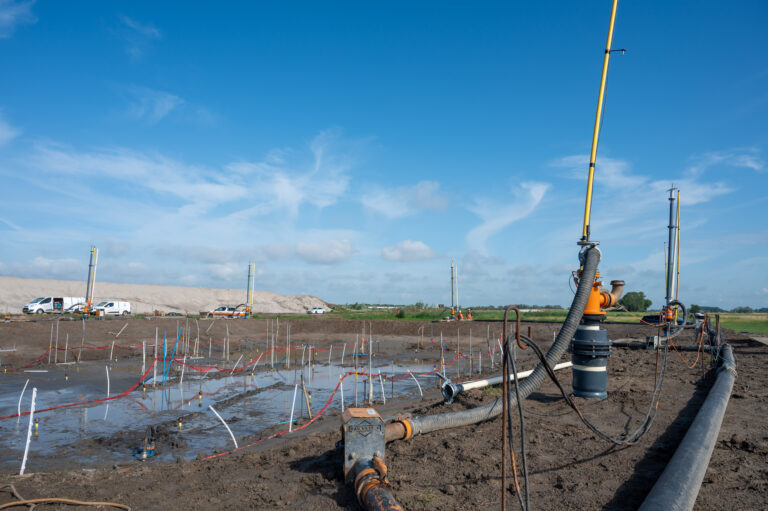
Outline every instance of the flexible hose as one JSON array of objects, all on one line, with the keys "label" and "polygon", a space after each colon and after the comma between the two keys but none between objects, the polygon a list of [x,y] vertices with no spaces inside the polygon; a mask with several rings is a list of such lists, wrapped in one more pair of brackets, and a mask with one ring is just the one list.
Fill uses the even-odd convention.
[{"label": "flexible hose", "polygon": [[[546,359],[550,365],[554,366],[560,359],[565,352],[579,325],[593,285],[600,257],[600,252],[595,246],[586,250],[583,265],[582,276],[567,316],[553,344],[546,355]],[[492,402],[472,409],[441,414],[416,417],[409,419],[413,427],[413,434],[420,434],[449,428],[465,426],[494,418],[502,413],[503,398],[497,398]],[[520,399],[526,399],[543,381],[546,375],[546,370],[540,362],[531,375],[520,384]],[[514,404],[517,397],[513,397],[509,403]]]}]

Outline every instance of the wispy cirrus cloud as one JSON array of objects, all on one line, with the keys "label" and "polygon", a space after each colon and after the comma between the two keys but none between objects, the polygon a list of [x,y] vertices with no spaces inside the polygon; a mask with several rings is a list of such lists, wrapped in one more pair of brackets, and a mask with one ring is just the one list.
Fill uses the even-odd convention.
[{"label": "wispy cirrus cloud", "polygon": [[512,199],[503,204],[499,204],[486,199],[476,199],[474,205],[468,208],[472,212],[482,219],[482,223],[469,231],[466,237],[470,249],[481,252],[485,250],[486,241],[513,223],[530,215],[539,205],[550,186],[546,183],[534,182],[524,182],[512,189]]},{"label": "wispy cirrus cloud", "polygon": [[438,255],[423,242],[421,241],[404,240],[393,246],[384,247],[381,252],[382,259],[399,262],[410,262],[436,258]]},{"label": "wispy cirrus cloud", "polygon": [[174,94],[167,92],[139,86],[130,86],[125,88],[125,92],[129,99],[128,113],[130,117],[153,124],[157,123],[180,107],[185,103],[184,99]]},{"label": "wispy cirrus cloud", "polygon": [[66,175],[87,176],[96,180],[109,178],[159,193],[176,197],[194,205],[205,206],[236,200],[245,196],[247,189],[243,183],[236,183],[214,170],[187,164],[156,153],[144,153],[121,148],[100,150],[88,152],[78,151],[66,146],[51,144],[39,144],[35,152],[29,158],[27,164],[42,172],[59,176]]},{"label": "wispy cirrus cloud", "polygon": [[124,41],[126,53],[134,60],[140,60],[146,52],[151,47],[152,43],[162,38],[162,34],[160,30],[150,23],[144,23],[134,19],[125,15],[120,15],[120,24],[116,32],[118,36]]},{"label": "wispy cirrus cloud", "polygon": [[352,159],[343,148],[345,142],[335,130],[322,131],[309,145],[312,157],[311,161],[291,162],[286,151],[270,152],[265,160],[260,162],[241,161],[232,163],[226,166],[227,172],[251,183],[252,194],[257,200],[257,205],[244,210],[242,214],[264,214],[279,210],[287,211],[293,218],[297,217],[301,206],[307,204],[319,208],[324,208],[335,204],[347,191],[350,180],[349,171],[352,165]]},{"label": "wispy cirrus cloud", "polygon": [[35,23],[37,19],[34,15],[31,10],[34,0],[17,2],[13,0],[0,0],[0,38],[8,38],[12,36],[15,30],[18,25]]},{"label": "wispy cirrus cloud", "polygon": [[15,128],[8,123],[2,116],[2,112],[0,110],[0,147],[6,144],[18,136],[22,132]]},{"label": "wispy cirrus cloud", "polygon": [[364,195],[361,200],[364,207],[372,211],[390,218],[399,218],[413,214],[422,209],[442,209],[446,207],[447,201],[440,189],[440,184],[433,181],[422,181],[410,187],[383,188],[379,187]]}]

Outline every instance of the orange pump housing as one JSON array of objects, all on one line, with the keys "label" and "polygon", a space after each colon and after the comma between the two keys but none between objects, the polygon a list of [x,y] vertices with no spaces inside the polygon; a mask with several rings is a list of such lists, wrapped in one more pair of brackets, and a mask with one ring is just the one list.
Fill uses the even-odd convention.
[{"label": "orange pump housing", "polygon": [[[602,316],[606,315],[605,309],[616,305],[621,296],[621,290],[615,294],[602,288],[602,283],[599,279],[600,273],[596,272],[595,278],[586,307],[583,315]],[[624,283],[620,281],[615,281],[611,283],[618,291],[618,282],[621,282],[622,289]],[[581,271],[578,276],[581,277]]]}]

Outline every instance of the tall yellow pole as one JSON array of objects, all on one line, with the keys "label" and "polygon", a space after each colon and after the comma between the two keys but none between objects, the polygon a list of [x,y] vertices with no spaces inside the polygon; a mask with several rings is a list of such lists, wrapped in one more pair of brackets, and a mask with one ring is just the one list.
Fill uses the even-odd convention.
[{"label": "tall yellow pole", "polygon": [[[676,252],[677,264],[676,283],[675,298],[677,301],[679,294],[679,287],[680,265],[680,192],[678,189],[677,196],[677,218],[676,222],[677,226],[676,233],[677,241],[676,239],[677,254]],[[675,307],[675,321],[677,321],[678,307]]]},{"label": "tall yellow pole", "polygon": [[596,157],[605,92],[608,68],[618,0],[613,0],[612,8],[602,70],[596,115],[595,119],[590,157],[589,168],[582,237],[583,242],[589,241],[592,194]]}]

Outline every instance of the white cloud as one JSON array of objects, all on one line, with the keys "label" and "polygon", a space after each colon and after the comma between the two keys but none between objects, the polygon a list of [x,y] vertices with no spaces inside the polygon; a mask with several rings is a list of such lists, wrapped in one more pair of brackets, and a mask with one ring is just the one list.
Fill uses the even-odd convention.
[{"label": "white cloud", "polygon": [[35,0],[16,2],[13,0],[0,0],[0,38],[7,38],[12,36],[17,25],[28,23],[35,23],[38,19],[31,13],[31,8]]},{"label": "white cloud", "polygon": [[723,165],[744,168],[748,168],[760,172],[764,171],[765,167],[765,163],[758,148],[740,148],[731,150],[709,152],[695,158],[694,162],[687,170],[687,174],[694,177],[700,175],[708,168],[718,165]]},{"label": "white cloud", "polygon": [[296,254],[302,259],[307,262],[325,264],[334,264],[348,259],[355,251],[349,240],[330,240],[321,242],[300,242],[296,244]]},{"label": "white cloud", "polygon": [[126,89],[127,93],[132,97],[129,107],[129,115],[134,118],[146,121],[153,124],[159,122],[173,111],[184,104],[184,100],[178,96],[167,92],[151,89],[146,87],[132,86]]},{"label": "white cloud", "polygon": [[136,60],[142,57],[149,48],[153,41],[161,39],[162,35],[159,29],[148,23],[143,23],[124,15],[120,16],[121,25],[118,33],[125,43],[125,49],[129,56]]},{"label": "white cloud", "polygon": [[493,203],[488,200],[476,199],[475,204],[469,209],[483,220],[481,224],[468,232],[467,237],[467,242],[471,250],[483,251],[487,240],[514,222],[526,217],[532,213],[540,203],[549,187],[548,183],[528,182],[519,183],[519,188],[513,188],[512,192],[513,198],[504,205]]},{"label": "white cloud", "polygon": [[38,146],[37,151],[28,160],[29,164],[44,172],[56,175],[87,176],[96,180],[106,178],[122,181],[160,193],[177,197],[199,206],[198,214],[205,210],[205,206],[231,201],[244,197],[247,191],[244,184],[234,182],[225,175],[199,167],[190,166],[158,154],[146,154],[123,149],[104,150],[92,152],[80,152],[64,147],[47,144]]},{"label": "white cloud", "polygon": [[20,134],[20,131],[9,124],[0,116],[0,147],[6,144],[15,138]]},{"label": "white cloud", "polygon": [[292,217],[297,217],[301,204],[309,204],[322,209],[335,204],[348,188],[350,177],[348,173],[352,163],[347,153],[337,147],[343,143],[338,134],[332,131],[323,131],[309,145],[313,158],[311,162],[296,166],[287,163],[283,153],[270,152],[264,162],[254,162],[241,161],[227,165],[226,169],[231,173],[241,176],[251,184],[251,197],[258,199],[257,204],[242,213],[264,214],[277,210],[287,210]]},{"label": "white cloud", "polygon": [[439,183],[431,181],[422,181],[411,187],[400,187],[388,189],[379,188],[363,196],[361,202],[368,209],[391,218],[399,218],[413,214],[422,209],[442,209],[447,206],[447,201],[441,193]]},{"label": "white cloud", "polygon": [[383,248],[381,252],[382,258],[391,261],[405,262],[416,261],[435,258],[438,255],[424,243],[420,241],[404,240],[393,246]]}]

